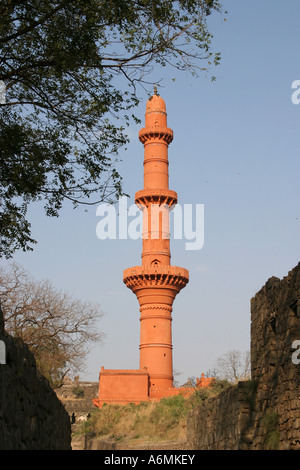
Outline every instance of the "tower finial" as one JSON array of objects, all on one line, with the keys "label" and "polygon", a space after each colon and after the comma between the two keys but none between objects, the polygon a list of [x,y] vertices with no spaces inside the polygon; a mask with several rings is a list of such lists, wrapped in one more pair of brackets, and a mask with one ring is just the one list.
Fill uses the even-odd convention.
[{"label": "tower finial", "polygon": [[154,94],[157,95],[158,95],[158,92],[157,87],[158,86],[154,85]]}]

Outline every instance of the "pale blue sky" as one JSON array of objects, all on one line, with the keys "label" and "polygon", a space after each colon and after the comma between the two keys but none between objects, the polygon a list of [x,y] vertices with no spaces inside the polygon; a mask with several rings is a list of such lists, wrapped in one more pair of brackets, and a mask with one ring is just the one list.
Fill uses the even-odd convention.
[{"label": "pale blue sky", "polygon": [[[250,343],[250,299],[272,275],[284,277],[300,261],[299,150],[300,105],[292,104],[292,81],[300,80],[299,51],[300,32],[299,28],[300,4],[299,0],[251,0],[227,0],[222,3],[229,13],[225,24],[220,17],[212,19],[215,49],[222,53],[221,65],[215,70],[217,80],[213,84],[204,75],[197,79],[171,71],[165,71],[164,87],[159,90],[167,105],[168,125],[174,130],[174,139],[169,149],[170,173],[170,189],[177,191],[180,204],[205,204],[205,244],[201,251],[186,251],[182,240],[171,241],[172,264],[188,268],[191,282],[175,299],[173,313],[173,348],[174,369],[181,373],[178,382],[182,383],[190,376],[199,376],[215,366],[217,358],[231,349],[248,350]],[[65,290],[79,298],[99,302],[106,314],[97,327],[107,335],[104,344],[95,346],[88,359],[86,372],[80,378],[98,381],[99,368],[139,368],[139,310],[136,298],[121,281],[124,268],[140,264],[141,241],[115,240],[100,241],[96,236],[96,208],[73,210],[66,206],[57,220],[44,217],[41,207],[37,204],[30,212],[33,234],[39,242],[33,253],[16,253],[13,259],[25,268],[37,279],[50,278],[57,288]],[[131,141],[119,167],[124,179],[125,189],[133,198],[135,192],[143,187],[143,148],[136,136],[141,125],[130,128]],[[147,96],[136,112],[143,120]]]}]

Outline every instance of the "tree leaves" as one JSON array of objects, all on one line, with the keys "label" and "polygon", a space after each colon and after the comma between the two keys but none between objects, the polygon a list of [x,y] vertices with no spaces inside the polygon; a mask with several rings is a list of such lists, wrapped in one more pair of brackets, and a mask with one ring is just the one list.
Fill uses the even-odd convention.
[{"label": "tree leaves", "polygon": [[[29,0],[25,2],[2,0],[0,7],[0,78],[6,86],[6,101],[0,103],[0,218],[1,241],[0,256],[10,257],[15,249],[31,250],[33,241],[30,236],[30,225],[26,220],[26,207],[36,200],[44,200],[46,215],[57,217],[65,199],[70,200],[76,207],[80,204],[94,204],[104,201],[114,202],[122,193],[122,179],[116,168],[116,161],[120,148],[128,143],[126,127],[132,120],[139,122],[132,111],[138,104],[137,86],[147,87],[149,83],[147,76],[157,64],[195,72],[202,70],[201,61],[217,64],[220,56],[211,53],[211,36],[206,23],[206,17],[213,12],[219,12],[221,7],[217,0],[180,0],[176,2],[168,0],[132,0],[125,2],[114,0]],[[15,240],[12,235],[24,230]]]}]

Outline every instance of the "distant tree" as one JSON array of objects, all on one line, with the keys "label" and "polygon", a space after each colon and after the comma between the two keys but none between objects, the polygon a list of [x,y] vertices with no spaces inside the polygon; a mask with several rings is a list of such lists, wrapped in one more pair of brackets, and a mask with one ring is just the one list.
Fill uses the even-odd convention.
[{"label": "distant tree", "polygon": [[173,372],[173,385],[174,387],[178,387],[179,386],[179,382],[178,379],[179,375],[183,374],[182,373],[174,369]]},{"label": "distant tree", "polygon": [[80,204],[96,204],[103,201],[113,202],[123,193],[121,177],[116,167],[119,149],[129,141],[124,127],[134,120],[138,122],[131,110],[139,103],[136,87],[138,83],[147,88],[155,78],[148,77],[154,66],[171,66],[196,73],[220,62],[220,54],[211,52],[212,34],[208,30],[207,19],[210,14],[222,11],[218,0],[128,0],[2,0],[0,4],[0,226],[1,235],[0,257],[10,258],[17,249],[30,250],[35,242],[31,235],[31,227],[27,217],[28,204],[43,200],[46,214],[57,217],[64,201],[69,199],[76,208]]},{"label": "distant tree", "polygon": [[196,383],[197,383],[196,377],[192,376],[193,377],[188,377],[187,381],[182,385],[181,386],[181,387],[194,388],[196,387]]},{"label": "distant tree", "polygon": [[67,372],[76,372],[82,370],[85,363],[86,356],[91,345],[96,342],[100,342],[103,336],[97,329],[96,323],[103,315],[99,305],[81,301],[74,298],[66,293],[57,291],[48,280],[38,282],[32,279],[30,275],[17,264],[12,264],[9,269],[0,268],[0,301],[4,316],[6,331],[14,337],[21,337],[28,346],[34,355],[39,369],[44,376],[48,378],[52,386],[58,386]]},{"label": "distant tree", "polygon": [[237,383],[238,381],[250,379],[251,373],[250,351],[243,352],[236,350],[230,350],[225,354],[217,359],[216,365],[214,371],[215,376],[220,379],[227,380],[232,383]]}]

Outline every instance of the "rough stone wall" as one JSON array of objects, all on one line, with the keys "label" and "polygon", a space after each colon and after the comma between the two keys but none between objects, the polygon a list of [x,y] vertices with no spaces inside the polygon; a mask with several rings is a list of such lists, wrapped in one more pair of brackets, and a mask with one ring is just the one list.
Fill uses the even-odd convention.
[{"label": "rough stone wall", "polygon": [[293,362],[293,342],[300,340],[300,263],[282,279],[271,277],[262,288],[251,300],[251,359],[252,377],[258,383],[255,404],[255,423],[253,433],[253,449],[271,448],[276,446],[280,449],[300,449],[300,365]]},{"label": "rough stone wall", "polygon": [[50,386],[48,382],[37,370],[35,360],[28,348],[21,339],[14,338],[5,333],[4,328],[3,316],[0,307],[0,341],[4,341],[6,352],[6,363],[0,364],[0,450],[71,450],[71,429],[69,416],[64,407]]},{"label": "rough stone wall", "polygon": [[243,382],[223,392],[217,397],[211,399],[192,413],[188,421],[188,442],[192,449],[227,449],[278,450],[300,449],[300,362],[300,348],[297,354],[300,343],[300,263],[281,280],[275,277],[270,278],[262,288],[251,300],[251,381]]},{"label": "rough stone wall", "polygon": [[187,432],[187,441],[191,449],[210,450],[247,450],[251,447],[252,402],[253,390],[251,381],[247,382],[239,382],[238,386],[233,386],[226,389],[217,396],[207,400],[203,405],[198,406],[188,419]]}]

